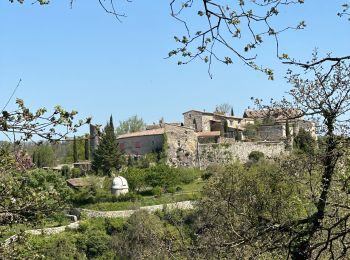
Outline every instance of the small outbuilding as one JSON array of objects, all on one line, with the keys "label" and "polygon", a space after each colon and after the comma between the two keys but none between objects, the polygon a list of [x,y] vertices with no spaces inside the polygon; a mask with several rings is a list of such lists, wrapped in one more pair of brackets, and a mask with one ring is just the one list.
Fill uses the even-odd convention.
[{"label": "small outbuilding", "polygon": [[119,196],[123,194],[125,194],[129,192],[129,189],[127,181],[124,177],[120,176],[118,176],[114,178],[112,184],[112,189],[111,187],[112,194],[116,195],[114,196]]}]

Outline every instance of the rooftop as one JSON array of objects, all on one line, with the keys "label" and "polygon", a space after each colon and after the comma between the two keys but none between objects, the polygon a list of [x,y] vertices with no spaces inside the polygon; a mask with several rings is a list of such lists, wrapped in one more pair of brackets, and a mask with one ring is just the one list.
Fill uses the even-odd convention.
[{"label": "rooftop", "polygon": [[146,130],[138,132],[124,134],[117,137],[118,140],[121,139],[133,137],[144,136],[159,135],[163,135],[165,133],[165,129],[163,128],[158,128],[156,129]]},{"label": "rooftop", "polygon": [[229,119],[240,119],[240,120],[244,118],[233,116],[224,115],[216,113],[203,111],[195,110],[190,110],[185,112],[184,111],[183,115],[191,112],[199,113],[203,115],[207,115],[214,116],[223,117]]},{"label": "rooftop", "polygon": [[67,183],[73,187],[85,187],[90,185],[89,181],[85,178],[72,178],[74,179],[69,179],[68,178]]}]

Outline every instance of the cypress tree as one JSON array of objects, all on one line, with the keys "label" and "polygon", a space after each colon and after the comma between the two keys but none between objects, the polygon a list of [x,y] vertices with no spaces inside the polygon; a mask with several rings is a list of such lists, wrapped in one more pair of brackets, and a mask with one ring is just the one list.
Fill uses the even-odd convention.
[{"label": "cypress tree", "polygon": [[76,138],[74,135],[73,148],[73,161],[74,163],[78,162],[78,154],[77,147]]},{"label": "cypress tree", "polygon": [[286,130],[286,148],[289,149],[291,148],[291,135],[290,131],[289,122],[290,121],[286,120],[286,126],[285,124]]},{"label": "cypress tree", "polygon": [[84,140],[84,149],[85,155],[84,153],[85,160],[89,160],[89,136],[86,136]]},{"label": "cypress tree", "polygon": [[234,112],[232,107],[231,110],[231,111],[230,115],[233,116],[234,116]]},{"label": "cypress tree", "polygon": [[114,132],[113,119],[111,115],[109,123],[108,122],[106,126],[103,133],[98,147],[94,154],[94,158],[92,164],[93,169],[97,172],[101,169],[104,175],[110,175],[113,169],[119,170],[123,162],[123,155],[118,146],[115,133]]}]

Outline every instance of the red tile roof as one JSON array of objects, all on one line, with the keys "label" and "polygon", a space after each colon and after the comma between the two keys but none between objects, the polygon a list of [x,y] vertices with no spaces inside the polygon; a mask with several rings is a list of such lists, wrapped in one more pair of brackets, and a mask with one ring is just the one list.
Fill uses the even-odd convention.
[{"label": "red tile roof", "polygon": [[130,133],[125,134],[117,136],[118,141],[120,139],[135,137],[143,136],[158,135],[163,135],[165,132],[164,128],[159,128],[157,129],[147,130],[138,132]]}]

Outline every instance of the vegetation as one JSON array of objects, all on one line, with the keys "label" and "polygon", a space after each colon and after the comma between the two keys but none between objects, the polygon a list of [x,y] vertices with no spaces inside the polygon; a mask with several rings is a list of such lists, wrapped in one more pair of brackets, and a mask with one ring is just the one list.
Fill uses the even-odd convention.
[{"label": "vegetation", "polygon": [[233,109],[231,105],[227,103],[223,103],[221,104],[216,106],[215,111],[215,113],[225,115],[229,115],[231,111],[231,115],[233,113]]},{"label": "vegetation", "polygon": [[98,147],[94,155],[92,165],[94,169],[97,173],[100,169],[104,175],[111,175],[112,171],[116,169],[116,171],[120,169],[124,160],[123,155],[118,146],[114,130],[113,119],[111,115],[109,123],[108,122],[106,126],[103,133]]},{"label": "vegetation", "polygon": [[298,133],[295,137],[294,139],[295,147],[301,151],[309,154],[313,154],[315,151],[316,147],[316,143],[315,139],[311,136],[310,132],[307,131],[303,129],[300,129]]},{"label": "vegetation", "polygon": [[55,165],[55,155],[51,145],[48,144],[44,144],[37,147],[36,148],[33,153],[32,158],[34,165],[39,168],[46,167],[50,167]]},{"label": "vegetation", "polygon": [[264,153],[263,153],[259,151],[253,151],[248,155],[248,159],[254,162],[257,162],[263,159],[264,159]]},{"label": "vegetation", "polygon": [[120,121],[119,124],[119,125],[116,129],[116,131],[117,135],[121,135],[123,134],[136,132],[140,131],[145,130],[145,124],[142,118],[140,118],[136,115],[134,116],[133,116],[124,121]]}]

